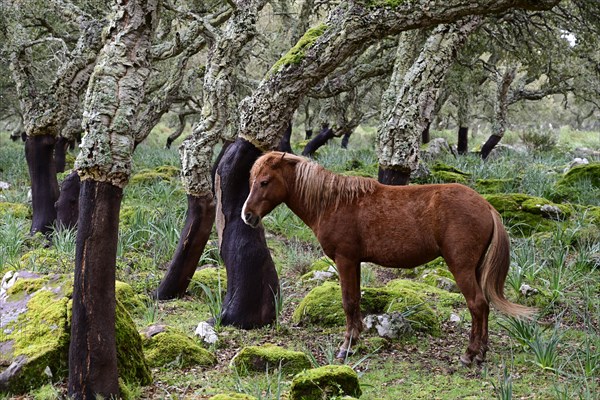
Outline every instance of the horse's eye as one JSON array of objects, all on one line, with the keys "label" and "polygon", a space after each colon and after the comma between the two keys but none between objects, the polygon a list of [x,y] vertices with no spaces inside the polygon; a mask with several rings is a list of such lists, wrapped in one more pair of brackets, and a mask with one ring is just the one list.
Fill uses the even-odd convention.
[{"label": "horse's eye", "polygon": [[263,187],[267,186],[268,182],[267,180],[264,180],[260,182],[260,186]]}]

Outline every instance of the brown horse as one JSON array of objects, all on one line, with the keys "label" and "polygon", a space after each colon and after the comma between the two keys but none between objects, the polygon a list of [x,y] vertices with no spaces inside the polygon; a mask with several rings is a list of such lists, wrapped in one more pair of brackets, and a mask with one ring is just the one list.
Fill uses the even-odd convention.
[{"label": "brown horse", "polygon": [[250,173],[250,193],[242,209],[242,218],[248,225],[256,227],[264,216],[281,203],[285,204],[313,230],[326,255],[335,261],[339,275],[346,321],[345,339],[337,357],[345,357],[363,329],[360,311],[360,262],[370,262],[389,267],[412,268],[442,256],[445,260],[467,302],[472,318],[469,346],[460,360],[465,364],[483,361],[487,350],[489,303],[493,304],[499,311],[509,315],[530,317],[536,310],[507,301],[502,292],[509,265],[509,239],[498,214],[488,202],[470,188],[457,184],[398,186],[385,186],[372,179],[337,175],[304,158],[282,152],[270,152],[257,159]]}]

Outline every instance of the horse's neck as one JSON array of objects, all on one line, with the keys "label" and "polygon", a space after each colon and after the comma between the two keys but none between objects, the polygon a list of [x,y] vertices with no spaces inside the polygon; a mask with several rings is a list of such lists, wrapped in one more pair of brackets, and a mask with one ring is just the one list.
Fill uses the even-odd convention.
[{"label": "horse's neck", "polygon": [[296,189],[293,189],[291,193],[290,193],[286,202],[289,209],[295,214],[307,225],[315,232],[321,215],[323,215],[323,211],[310,206],[306,198],[298,193]]}]

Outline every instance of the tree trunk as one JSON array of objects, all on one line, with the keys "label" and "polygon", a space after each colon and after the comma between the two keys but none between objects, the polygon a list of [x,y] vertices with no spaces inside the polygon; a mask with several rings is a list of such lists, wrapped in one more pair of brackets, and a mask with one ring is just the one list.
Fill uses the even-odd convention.
[{"label": "tree trunk", "polygon": [[487,159],[487,158],[491,152],[500,141],[503,137],[492,134],[484,144],[481,149],[480,154],[483,160]]},{"label": "tree trunk", "polygon": [[426,144],[430,142],[430,133],[431,121],[429,121],[422,132],[421,138],[421,142],[424,144]]},{"label": "tree trunk", "polygon": [[468,127],[466,127],[460,126],[458,132],[458,141],[457,150],[458,154],[466,154],[468,151]]},{"label": "tree trunk", "polygon": [[333,131],[328,124],[323,124],[321,130],[317,136],[316,136],[307,144],[302,152],[302,156],[311,157],[318,149],[324,145],[331,139],[335,136]]},{"label": "tree trunk", "polygon": [[75,399],[95,399],[99,395],[105,398],[116,398],[119,393],[117,374],[117,364],[115,330],[115,278],[116,258],[110,256],[116,254],[120,205],[122,197],[122,189],[105,182],[99,182],[87,179],[82,184],[80,197],[81,211],[77,235],[76,249],[75,283],[73,291],[73,304],[69,358],[69,394]]},{"label": "tree trunk", "polygon": [[37,135],[35,136],[28,136],[25,146],[25,152],[31,181],[32,195],[32,203],[33,215],[30,235],[39,232],[47,234],[52,230],[52,226],[56,218],[55,202],[57,201],[59,193],[58,182],[56,176],[56,166],[54,160],[55,137],[48,135]]},{"label": "tree trunk", "polygon": [[195,271],[211,232],[215,217],[215,210],[214,199],[212,195],[201,197],[197,197],[192,195],[188,195],[188,207],[185,222],[177,248],[170,264],[169,269],[158,287],[156,294],[156,298],[160,300],[165,300],[183,296]]},{"label": "tree trunk", "polygon": [[58,137],[55,146],[54,151],[54,155],[56,167],[56,173],[65,172],[66,160],[66,154],[69,143],[67,139],[62,137]]},{"label": "tree trunk", "polygon": [[492,134],[488,139],[482,148],[480,154],[482,159],[486,159],[505,134],[507,124],[510,88],[517,74],[517,66],[512,66],[506,68],[503,74],[497,76],[497,90],[496,101],[494,105],[494,117],[492,125]]},{"label": "tree trunk", "polygon": [[313,134],[313,130],[311,129],[307,129],[309,130],[305,130],[305,140],[307,140],[311,139]]},{"label": "tree trunk", "polygon": [[391,169],[383,169],[380,165],[378,173],[378,181],[383,184],[390,185],[408,185],[410,181],[411,170]]},{"label": "tree trunk", "polygon": [[350,137],[352,133],[352,131],[349,131],[345,133],[344,134],[342,138],[341,145],[342,148],[347,149]]},{"label": "tree trunk", "polygon": [[57,228],[61,229],[65,228],[69,229],[76,226],[79,214],[79,203],[80,179],[77,171],[72,171],[63,181],[61,185],[60,195],[55,205],[57,216],[56,215]]},{"label": "tree trunk", "polygon": [[279,289],[278,279],[274,264],[267,246],[263,227],[253,228],[245,224],[240,217],[242,206],[249,193],[249,172],[254,161],[263,153],[252,144],[243,139],[237,139],[227,150],[218,166],[215,182],[215,189],[218,202],[216,221],[220,240],[220,252],[227,270],[227,293],[224,299],[221,320],[223,324],[236,326],[246,329],[268,325],[275,320],[275,297]]},{"label": "tree trunk", "polygon": [[[404,43],[399,46],[397,56],[397,65],[389,88],[384,97],[385,102],[382,113],[381,123],[378,129],[378,145],[380,169],[385,172],[379,176],[386,180],[391,176],[393,181],[402,182],[418,167],[420,150],[419,142],[423,133],[431,121],[441,86],[456,56],[457,52],[466,41],[468,35],[482,23],[482,17],[470,16],[451,24],[437,26],[426,41],[420,54],[402,79],[402,85],[396,81],[402,77],[396,71],[404,65]],[[389,92],[397,91],[395,97]],[[397,173],[402,177],[396,178]]]},{"label": "tree trunk", "polygon": [[145,84],[150,74],[149,57],[152,36],[157,19],[158,0],[133,0],[119,3],[114,17],[105,29],[106,41],[98,56],[96,67],[90,79],[85,101],[82,126],[85,132],[75,166],[82,180],[79,201],[80,207],[76,247],[76,258],[69,363],[68,396],[76,400],[91,400],[101,396],[107,398],[119,398],[115,334],[115,276],[119,215],[123,188],[129,180],[135,140],[131,123],[139,117],[141,100],[145,92]]},{"label": "tree trunk", "polygon": [[290,123],[284,134],[281,139],[277,148],[280,151],[289,153],[293,154],[293,151],[291,147],[292,124]]}]

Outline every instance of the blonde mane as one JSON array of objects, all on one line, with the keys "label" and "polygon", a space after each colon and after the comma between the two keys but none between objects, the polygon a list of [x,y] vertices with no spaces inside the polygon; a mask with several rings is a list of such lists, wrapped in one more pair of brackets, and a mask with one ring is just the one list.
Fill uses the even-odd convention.
[{"label": "blonde mane", "polygon": [[274,164],[280,160],[295,165],[295,179],[293,188],[309,210],[314,210],[320,214],[323,210],[332,206],[335,211],[340,205],[348,204],[354,201],[362,195],[371,193],[375,190],[377,182],[373,179],[360,177],[339,175],[327,170],[315,162],[292,154],[279,152],[271,152],[259,158],[252,169],[251,176],[255,176],[264,164]]}]

